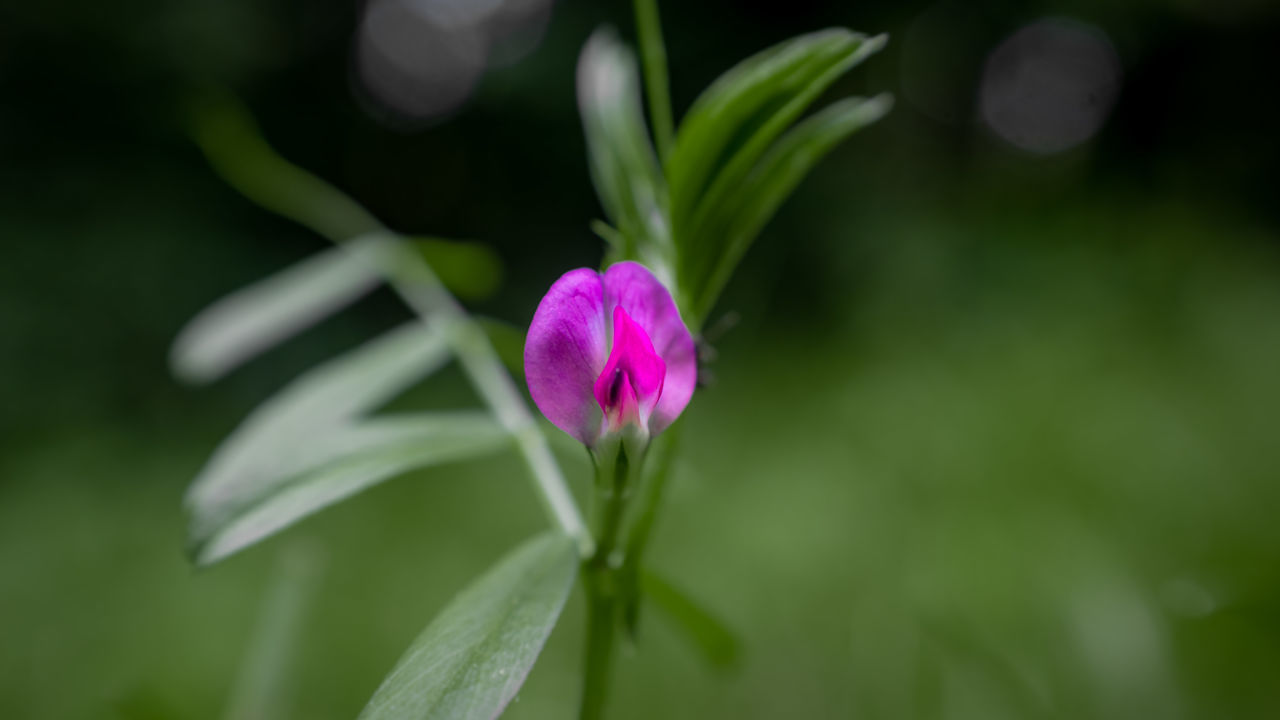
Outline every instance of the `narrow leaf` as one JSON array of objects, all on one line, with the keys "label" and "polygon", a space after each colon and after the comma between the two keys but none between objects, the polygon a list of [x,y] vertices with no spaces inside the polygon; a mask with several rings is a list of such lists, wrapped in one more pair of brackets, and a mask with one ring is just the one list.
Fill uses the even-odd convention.
[{"label": "narrow leaf", "polygon": [[190,382],[206,382],[216,379],[250,359],[352,303],[377,286],[381,280],[379,265],[391,250],[393,241],[383,235],[369,235],[319,253],[280,272],[221,299],[200,313],[183,328],[173,346],[170,359],[175,374]]},{"label": "narrow leaf", "polygon": [[666,191],[655,152],[650,142],[643,115],[638,69],[634,54],[622,44],[610,29],[594,32],[583,49],[577,71],[578,100],[586,137],[591,175],[607,217],[621,233],[626,245],[615,251],[618,259],[640,259],[657,269],[669,265],[669,231],[666,221]]},{"label": "narrow leaf", "polygon": [[457,596],[418,637],[384,681],[359,717],[363,720],[487,720],[498,716],[519,690],[557,620],[574,581],[579,562],[572,539],[553,531],[525,542]]},{"label": "narrow leaf", "polygon": [[644,77],[653,129],[659,156],[665,158],[669,151],[673,135],[673,122],[668,82],[668,75],[665,45],[662,35],[657,0],[638,0],[633,4],[644,69]]},{"label": "narrow leaf", "polygon": [[503,320],[484,316],[478,316],[474,318],[477,324],[484,332],[503,365],[516,380],[524,380],[524,357],[525,329]]},{"label": "narrow leaf", "polygon": [[622,236],[620,232],[603,221],[599,220],[594,220],[589,223],[590,230],[609,245],[612,250],[619,252],[624,252],[627,245],[626,239]]},{"label": "narrow leaf", "polygon": [[715,81],[698,99],[682,124],[666,168],[670,185],[672,233],[680,255],[679,285],[690,301],[704,296],[707,283],[725,249],[726,222],[734,220],[725,207],[738,204],[743,183],[773,143],[827,87],[845,72],[884,45],[884,36],[871,38],[843,29],[833,29],[792,39],[745,60]]},{"label": "narrow leaf", "polygon": [[716,212],[721,204],[733,201],[739,190],[741,181],[754,167],[757,161],[770,146],[831,83],[867,57],[882,48],[886,42],[885,35],[869,38],[855,34],[840,51],[829,55],[820,55],[806,64],[800,74],[805,79],[794,84],[783,79],[777,80],[779,91],[775,102],[782,102],[778,107],[766,106],[765,111],[738,132],[747,139],[731,153],[727,161],[716,173],[705,194],[699,200],[689,225],[695,237],[699,237],[699,230],[704,229],[708,216]]},{"label": "narrow leaf", "polygon": [[641,573],[642,589],[646,597],[675,624],[709,663],[716,667],[727,668],[736,664],[740,655],[739,643],[734,633],[708,610],[648,568]]},{"label": "narrow leaf", "polygon": [[769,48],[739,63],[714,81],[695,101],[680,126],[672,153],[666,164],[671,193],[673,219],[678,224],[687,220],[719,168],[739,145],[757,128],[858,46],[864,37],[844,29],[830,29],[797,37]]},{"label": "narrow leaf", "polygon": [[211,564],[282,530],[309,515],[390,478],[413,469],[484,455],[508,446],[510,436],[494,419],[482,412],[431,413],[376,418],[313,437],[309,444],[314,448],[295,473],[263,478],[252,490],[257,491],[223,504],[216,515],[197,512],[192,521],[194,553],[198,564]]},{"label": "narrow leaf", "polygon": [[259,720],[290,717],[296,690],[301,641],[305,636],[306,620],[321,585],[325,559],[319,548],[301,543],[284,547],[278,554],[270,587],[263,600],[247,650],[242,660],[223,720]]},{"label": "narrow leaf", "polygon": [[869,99],[849,98],[835,103],[801,122],[780,139],[759,162],[750,175],[742,181],[739,190],[723,212],[721,237],[724,248],[716,259],[695,309],[696,317],[706,317],[732,273],[750,245],[799,183],[822,158],[849,135],[883,117],[892,107],[892,98],[886,94]]},{"label": "narrow leaf", "polygon": [[247,109],[232,97],[213,95],[193,103],[189,109],[190,132],[216,172],[230,185],[259,206],[299,223],[340,244],[366,234],[384,231],[381,223],[352,199],[327,182],[284,159],[266,141]]},{"label": "narrow leaf", "polygon": [[477,300],[489,298],[500,286],[503,274],[502,262],[492,247],[480,243],[430,238],[407,238],[410,244],[433,270],[443,285],[456,296],[465,300]]},{"label": "narrow leaf", "polygon": [[259,494],[272,479],[298,473],[330,451],[315,438],[345,424],[351,418],[384,403],[444,364],[450,355],[443,334],[414,321],[393,330],[300,376],[257,408],[220,446],[191,486],[184,501],[195,517],[220,517],[239,506],[245,498]]}]

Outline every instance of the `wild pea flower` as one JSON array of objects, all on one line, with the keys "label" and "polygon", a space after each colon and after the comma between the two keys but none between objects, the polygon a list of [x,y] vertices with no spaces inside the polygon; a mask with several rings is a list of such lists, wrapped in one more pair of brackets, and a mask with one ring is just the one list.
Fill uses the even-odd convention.
[{"label": "wild pea flower", "polygon": [[641,264],[629,261],[612,265],[603,274],[587,268],[570,271],[557,280],[539,304],[528,333],[525,349],[525,372],[533,400],[551,422],[593,450],[603,441],[624,438],[641,446],[672,423],[688,404],[697,381],[696,347],[668,290]]}]

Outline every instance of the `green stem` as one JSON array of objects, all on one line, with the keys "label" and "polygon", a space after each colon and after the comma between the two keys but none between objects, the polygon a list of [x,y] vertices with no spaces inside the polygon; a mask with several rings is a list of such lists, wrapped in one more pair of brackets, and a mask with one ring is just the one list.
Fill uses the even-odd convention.
[{"label": "green stem", "polygon": [[669,475],[679,437],[681,423],[677,422],[656,439],[650,447],[646,464],[651,469],[644,481],[624,548],[623,561],[618,571],[618,588],[622,599],[621,616],[626,628],[634,637],[638,627],[640,606],[640,588],[643,556],[656,519],[657,512]]},{"label": "green stem", "polygon": [[584,658],[584,684],[580,720],[599,720],[603,715],[607,698],[616,623],[617,607],[616,595],[608,589],[608,571],[589,567],[583,576],[588,598],[587,613],[588,617],[586,648]]},{"label": "green stem", "polygon": [[618,570],[612,557],[617,547],[624,516],[632,471],[640,466],[639,462],[632,463],[624,447],[620,445],[592,455],[596,465],[593,520],[596,526],[596,553],[583,564],[583,580],[587,598],[587,631],[583,670],[584,678],[581,712],[581,720],[597,720],[602,717],[608,694],[615,631],[618,627],[619,589]]},{"label": "green stem", "polygon": [[672,143],[673,133],[673,119],[670,101],[666,52],[661,29],[657,0],[634,0],[634,9],[644,77],[655,141],[660,160],[665,162]]},{"label": "green stem", "polygon": [[652,531],[674,458],[676,454],[682,424],[678,421],[655,440],[649,454],[650,473],[643,490],[627,542],[625,555],[628,565],[638,566]]},{"label": "green stem", "polygon": [[379,235],[388,238],[393,251],[386,253],[380,268],[394,290],[426,322],[446,329],[454,352],[472,383],[512,438],[535,483],[550,519],[578,542],[582,557],[592,556],[594,544],[561,471],[531,412],[485,333],[441,283],[429,265],[403,241],[347,195],[277,155],[261,137],[247,111],[229,99],[200,108],[194,116],[193,135],[217,173],[249,199],[262,207],[294,220],[340,245],[360,235]]}]

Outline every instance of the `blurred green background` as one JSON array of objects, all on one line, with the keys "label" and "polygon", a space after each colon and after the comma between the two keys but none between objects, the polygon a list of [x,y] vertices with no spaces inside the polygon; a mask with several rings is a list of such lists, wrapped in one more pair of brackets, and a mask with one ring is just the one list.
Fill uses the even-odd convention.
[{"label": "blurred green background", "polygon": [[[736,669],[711,670],[661,614],[646,615],[639,646],[618,661],[613,718],[1280,718],[1280,373],[1280,106],[1273,89],[1280,11],[1264,0],[921,3],[711,0],[663,5],[677,113],[737,59],[795,34],[836,24],[891,35],[891,45],[837,85],[838,94],[893,91],[898,107],[824,161],[761,237],[719,307],[742,318],[717,344],[716,381],[686,412],[684,453],[655,540],[652,563],[736,628],[744,649]],[[373,5],[267,0],[135,0],[111,5],[65,0],[0,8],[0,717],[189,720],[224,717],[276,577],[301,577],[294,662],[278,685],[278,718],[353,718],[404,648],[452,594],[545,520],[519,464],[511,457],[412,474],[388,483],[204,572],[184,560],[181,493],[213,448],[257,402],[296,373],[406,317],[389,292],[374,297],[211,387],[189,389],[170,378],[165,353],[182,323],[215,298],[324,247],[322,239],[252,206],[214,176],[185,132],[190,101],[227,88],[245,100],[281,153],[347,191],[397,230],[480,240],[497,249],[508,271],[499,291],[473,307],[523,325],[544,289],[565,269],[598,263],[600,245],[586,227],[599,213],[589,182],[573,92],[575,57],[591,29],[607,21],[632,34],[629,3],[558,2],[538,33],[511,35],[533,51],[488,70],[463,105],[430,120],[387,102],[362,81],[360,19]],[[1071,147],[1026,151],[1005,138],[983,98],[1057,75],[992,75],[994,62],[1062,49],[1084,35],[1115,64],[1055,64],[1104,72],[1101,94],[1063,82],[1084,104],[1048,105],[1002,117],[1072,130],[1077,111],[1092,119]],[[508,718],[568,718],[576,711],[582,608],[576,595]],[[440,374],[402,401],[460,407],[475,402],[456,373]],[[1046,18],[1075,35],[993,55],[1017,30]],[[564,454],[578,491],[585,489],[585,458]]]}]

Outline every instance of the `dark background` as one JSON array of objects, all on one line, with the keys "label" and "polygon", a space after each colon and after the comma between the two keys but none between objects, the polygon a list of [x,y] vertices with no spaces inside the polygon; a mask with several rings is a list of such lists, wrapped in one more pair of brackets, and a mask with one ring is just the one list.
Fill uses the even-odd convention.
[{"label": "dark background", "polygon": [[[893,92],[895,111],[833,152],[763,233],[719,307],[743,318],[719,343],[718,382],[690,405],[684,460],[660,530],[653,561],[736,628],[745,651],[735,670],[711,671],[659,616],[618,666],[615,717],[1276,717],[1280,712],[1279,443],[1275,435],[1280,363],[1280,109],[1274,89],[1280,12],[1264,0],[1092,2],[796,2],[668,2],[662,6],[677,117],[715,76],[749,54],[793,35],[834,25],[891,34],[890,46],[842,79],[830,94]],[[401,117],[363,92],[351,61],[361,5],[248,0],[99,3],[66,1],[0,7],[0,715],[7,717],[209,718],[224,715],[270,579],[296,555],[312,578],[283,698],[295,718],[353,717],[410,640],[454,591],[544,521],[517,464],[507,458],[413,475],[381,487],[211,571],[192,572],[182,557],[181,492],[213,447],[254,404],[296,372],[406,316],[389,293],[378,295],[210,388],[185,388],[168,374],[167,347],[184,321],[217,297],[324,247],[323,240],[246,202],[212,173],[186,132],[190,108],[212,92],[238,95],[282,155],[336,184],[397,230],[484,241],[504,259],[506,282],[474,308],[524,325],[543,290],[565,269],[599,262],[600,245],[586,224],[600,213],[590,185],[572,85],[578,51],[601,22],[633,38],[629,3],[557,2],[538,49],[511,66],[491,69],[462,108],[432,120]],[[1047,17],[1086,24],[1111,44],[1122,71],[1113,107],[1091,139],[1064,151],[1038,155],[1010,145],[984,122],[978,102],[985,61],[1011,33]],[[581,610],[576,596],[510,717],[567,717],[574,710]],[[421,391],[455,397],[459,376],[445,373]],[[578,481],[581,458],[565,456]]]}]

